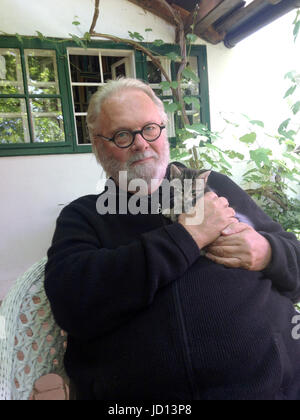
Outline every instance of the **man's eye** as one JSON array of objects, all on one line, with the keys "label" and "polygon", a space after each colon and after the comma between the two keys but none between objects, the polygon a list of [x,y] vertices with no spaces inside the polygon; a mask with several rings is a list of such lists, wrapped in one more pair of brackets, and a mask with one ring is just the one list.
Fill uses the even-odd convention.
[{"label": "man's eye", "polygon": [[130,134],[130,133],[125,131],[124,132],[120,132],[116,134],[116,137],[121,138],[119,139],[125,138],[131,135]]},{"label": "man's eye", "polygon": [[145,127],[145,130],[150,131],[155,130],[156,126],[152,125],[149,125]]}]

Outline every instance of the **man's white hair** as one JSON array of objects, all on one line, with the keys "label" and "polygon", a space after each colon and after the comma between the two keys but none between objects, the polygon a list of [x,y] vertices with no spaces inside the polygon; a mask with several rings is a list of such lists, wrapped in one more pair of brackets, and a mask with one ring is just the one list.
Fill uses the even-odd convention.
[{"label": "man's white hair", "polygon": [[150,97],[150,98],[157,107],[160,113],[162,120],[162,124],[167,124],[168,118],[166,113],[164,109],[164,105],[162,101],[158,97],[149,85],[140,80],[132,78],[120,78],[116,80],[110,80],[102,87],[98,91],[93,94],[90,100],[88,109],[87,118],[87,123],[89,131],[90,138],[92,143],[93,150],[98,161],[99,161],[98,154],[97,150],[94,144],[93,131],[96,122],[98,118],[101,113],[101,108],[106,99],[113,96],[122,91],[127,90],[133,89],[142,91]]}]

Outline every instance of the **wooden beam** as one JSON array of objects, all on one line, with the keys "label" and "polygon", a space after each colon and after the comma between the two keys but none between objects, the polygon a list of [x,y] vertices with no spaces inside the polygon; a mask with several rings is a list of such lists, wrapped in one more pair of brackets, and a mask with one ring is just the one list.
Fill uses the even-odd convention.
[{"label": "wooden beam", "polygon": [[220,4],[223,0],[202,0],[204,1],[198,3],[196,6],[195,10],[191,12],[188,18],[186,19],[185,24],[185,32],[187,33],[191,32],[191,26],[197,22],[201,21],[206,16]]},{"label": "wooden beam", "polygon": [[161,4],[159,1],[155,0],[127,0],[130,1],[130,2],[159,17],[171,24],[176,26],[176,22],[174,18],[170,12],[164,7],[163,8]]},{"label": "wooden beam", "polygon": [[206,31],[201,34],[201,38],[210,43],[214,45],[215,45],[225,40],[226,32],[217,32],[213,26],[210,26]]},{"label": "wooden beam", "polygon": [[218,20],[225,15],[226,15],[236,8],[240,5],[241,5],[241,0],[223,0],[212,10],[206,16],[199,20],[197,19],[194,30],[195,34],[199,36],[203,33],[212,25]]},{"label": "wooden beam", "polygon": [[172,3],[171,6],[180,13],[181,16],[184,21],[189,17],[190,13],[190,12],[183,8],[179,6],[174,3]]},{"label": "wooden beam", "polygon": [[237,10],[225,20],[221,23],[215,28],[219,31],[223,31],[227,32],[235,25],[242,21],[249,16],[250,13],[254,12],[259,8],[269,3],[274,5],[278,4],[281,0],[254,0],[246,6]]}]

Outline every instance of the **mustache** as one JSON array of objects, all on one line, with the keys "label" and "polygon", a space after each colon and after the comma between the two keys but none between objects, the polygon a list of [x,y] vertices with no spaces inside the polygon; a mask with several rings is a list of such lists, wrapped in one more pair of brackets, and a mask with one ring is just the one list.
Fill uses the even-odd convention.
[{"label": "mustache", "polygon": [[149,158],[153,158],[158,159],[158,154],[153,151],[147,151],[143,153],[137,153],[133,156],[127,161],[127,165],[130,165],[135,162],[144,159]]}]

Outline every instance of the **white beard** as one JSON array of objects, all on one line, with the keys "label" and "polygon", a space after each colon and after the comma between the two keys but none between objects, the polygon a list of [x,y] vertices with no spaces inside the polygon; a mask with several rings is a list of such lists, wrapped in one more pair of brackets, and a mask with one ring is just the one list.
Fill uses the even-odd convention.
[{"label": "white beard", "polygon": [[[157,180],[157,184],[164,178],[170,158],[170,154],[169,143],[167,139],[165,139],[164,146],[161,151],[160,155],[151,149],[143,153],[138,152],[131,157],[127,162],[121,163],[114,158],[108,155],[103,151],[98,154],[100,163],[108,176],[112,177],[116,183],[119,178],[119,174],[122,170],[127,172],[127,183],[135,179],[143,179],[150,188],[152,181],[154,186],[156,184],[152,180]],[[153,157],[153,159],[137,165],[131,166],[132,163],[142,159],[148,158],[149,157]]]}]

